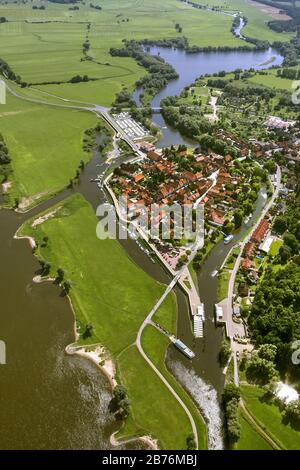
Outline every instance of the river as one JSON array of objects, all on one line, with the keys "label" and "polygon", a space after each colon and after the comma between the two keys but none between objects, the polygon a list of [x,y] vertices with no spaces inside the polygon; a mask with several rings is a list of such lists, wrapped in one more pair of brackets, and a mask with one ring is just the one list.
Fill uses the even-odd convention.
[{"label": "river", "polygon": [[[18,227],[27,219],[69,195],[72,190],[66,190],[24,216],[2,208],[0,212],[0,287],[1,299],[0,336],[7,344],[7,364],[0,366],[1,405],[0,410],[0,448],[5,449],[74,449],[78,448],[93,449],[104,449],[110,447],[108,436],[115,427],[107,413],[107,404],[110,397],[110,391],[106,380],[96,366],[81,358],[65,356],[65,345],[74,341],[74,318],[66,298],[61,297],[59,289],[51,283],[34,284],[32,279],[39,266],[32,254],[27,241],[14,240],[13,236]],[[207,393],[207,385],[220,396],[224,380],[217,362],[217,353],[223,337],[223,328],[216,329],[213,322],[213,305],[216,299],[217,279],[211,277],[211,271],[221,265],[230,247],[221,243],[213,249],[198,276],[200,294],[206,310],[205,338],[197,341],[193,338],[186,299],[180,289],[176,289],[178,308],[178,336],[196,352],[196,357],[191,363],[174,349],[169,347],[168,360],[169,368],[184,367],[185,386],[192,391],[203,382],[203,392]],[[176,94],[202,74],[242,67],[246,68],[257,67],[275,52],[271,50],[262,52],[203,53],[188,55],[181,51],[152,48],[151,53],[159,53],[178,70],[180,78],[170,83],[153,101],[154,107],[165,96]],[[80,191],[96,208],[104,196],[95,184],[90,183],[90,178],[105,170],[106,166],[96,155],[85,169],[78,185],[72,191]],[[168,276],[158,264],[151,263],[148,257],[140,251],[134,241],[121,242],[132,258],[149,273],[162,282],[168,282]],[[158,144],[162,146],[187,142],[185,138],[165,124],[160,115],[154,115],[154,121],[162,126],[165,135]],[[258,213],[264,200],[261,193],[257,208]],[[234,241],[246,231],[245,226]],[[277,55],[278,64],[282,59]]]}]

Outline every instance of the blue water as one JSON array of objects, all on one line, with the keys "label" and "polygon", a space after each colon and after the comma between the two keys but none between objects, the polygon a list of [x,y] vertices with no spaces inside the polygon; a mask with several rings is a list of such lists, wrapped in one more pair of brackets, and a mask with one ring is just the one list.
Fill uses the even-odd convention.
[{"label": "blue water", "polygon": [[[184,87],[191,85],[199,76],[203,75],[216,73],[223,70],[227,72],[230,72],[238,68],[245,70],[252,68],[258,70],[281,65],[284,59],[273,47],[263,51],[234,51],[226,52],[222,51],[214,52],[202,52],[189,54],[184,51],[172,48],[150,47],[150,55],[160,55],[168,63],[172,65],[179,74],[179,78],[170,82],[160,93],[155,96],[151,103],[152,107],[159,107],[162,99],[167,96],[175,96],[180,94]],[[180,135],[180,133],[166,124],[161,114],[154,114],[152,120],[162,129],[164,136],[157,143],[157,147],[162,147],[184,143],[191,145],[189,140]],[[139,95],[142,89],[137,89],[133,95],[134,99],[139,103]]]}]

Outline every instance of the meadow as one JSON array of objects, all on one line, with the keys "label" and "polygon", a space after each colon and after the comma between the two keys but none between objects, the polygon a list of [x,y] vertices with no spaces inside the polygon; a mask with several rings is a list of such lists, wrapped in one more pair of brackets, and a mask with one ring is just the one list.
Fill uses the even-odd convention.
[{"label": "meadow", "polygon": [[68,184],[70,178],[74,176],[81,160],[88,161],[90,157],[88,153],[82,150],[84,131],[96,125],[96,116],[89,112],[50,107],[23,101],[7,94],[7,104],[0,107],[0,128],[9,149],[12,160],[12,166],[13,172],[11,177],[12,185],[10,192],[10,200],[13,205],[15,197],[20,201],[29,205],[60,190]]},{"label": "meadow", "polygon": [[242,410],[239,410],[240,436],[240,438],[237,443],[235,447],[236,450],[272,450],[272,448],[254,428],[249,422],[244,414]]},{"label": "meadow", "polygon": [[219,7],[221,10],[233,13],[240,13],[247,18],[248,21],[241,34],[251,38],[257,38],[261,40],[266,40],[270,42],[279,41],[289,41],[294,34],[288,33],[278,33],[270,29],[267,24],[268,21],[273,20],[271,16],[263,12],[258,8],[246,0],[205,0],[205,2],[194,0],[197,3],[208,5],[210,7]]},{"label": "meadow", "polygon": [[[109,53],[110,47],[122,47],[122,39],[152,39],[173,38],[185,36],[191,45],[204,46],[236,46],[245,44],[240,40],[234,37],[230,31],[232,21],[231,17],[211,12],[197,10],[176,0],[165,0],[162,9],[160,0],[128,0],[121,3],[116,0],[104,0],[96,3],[101,4],[102,10],[98,11],[79,3],[79,11],[70,11],[67,5],[54,4],[40,1],[46,6],[46,10],[32,10],[31,5],[6,4],[1,7],[8,21],[0,25],[0,55],[25,82],[36,84],[57,81],[67,81],[76,75],[84,75],[97,80],[82,84],[44,85],[43,89],[68,98],[96,101],[105,105],[111,105],[115,95],[123,86],[133,89],[134,83],[146,72],[131,59],[111,57]],[[82,46],[87,37],[91,46],[87,54],[94,60],[83,60]],[[174,28],[177,23],[183,28],[181,34]]]},{"label": "meadow", "polygon": [[249,411],[255,418],[258,423],[264,430],[268,434],[284,449],[295,450],[299,448],[300,431],[297,431],[290,426],[290,424],[284,424],[283,421],[282,415],[277,405],[266,402],[263,398],[264,390],[258,387],[250,385],[241,385],[241,389],[242,395],[245,405]]},{"label": "meadow", "polygon": [[[77,323],[82,333],[88,323],[92,322],[94,328],[91,337],[79,340],[81,344],[89,344],[100,343],[106,347],[116,363],[118,376],[122,383],[127,387],[132,404],[132,413],[127,425],[122,430],[122,434],[132,434],[139,435],[146,432],[159,439],[160,445],[164,448],[186,449],[186,437],[191,431],[189,420],[180,405],[143,359],[134,345],[138,329],[144,319],[163,292],[164,286],[156,282],[136,265],[127,255],[117,241],[108,239],[100,241],[96,236],[97,219],[91,206],[77,193],[45,213],[57,210],[56,215],[33,228],[31,219],[21,229],[19,234],[33,236],[39,243],[37,257],[51,264],[50,276],[55,277],[58,268],[62,268],[65,274],[65,278],[71,282],[70,296],[75,312]],[[168,296],[157,313],[158,319],[167,326],[175,324],[177,315],[176,303],[173,294]],[[163,363],[168,342],[159,332],[159,337],[149,338],[146,334],[147,350],[150,345]],[[194,407],[192,402],[186,395],[190,408]],[[196,408],[192,411],[201,420]],[[45,237],[49,237],[46,246],[43,241]],[[202,421],[201,432],[205,432]]]}]

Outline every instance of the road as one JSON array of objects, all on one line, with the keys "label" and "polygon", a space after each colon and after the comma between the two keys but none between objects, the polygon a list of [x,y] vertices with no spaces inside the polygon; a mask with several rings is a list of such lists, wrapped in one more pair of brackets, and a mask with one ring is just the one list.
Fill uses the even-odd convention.
[{"label": "road", "polygon": [[[227,307],[230,313],[228,319],[227,332],[234,332],[233,312],[233,308],[234,288],[235,284],[236,276],[238,272],[242,258],[245,246],[250,240],[254,232],[259,224],[269,211],[278,195],[281,187],[281,169],[277,164],[276,181],[276,186],[273,193],[272,198],[262,211],[261,215],[249,234],[244,239],[240,246],[240,251],[233,268],[230,276],[228,288]],[[235,347],[233,341],[233,337],[229,336],[232,344],[234,367],[234,381],[237,386],[239,385],[238,370],[238,364]]]},{"label": "road", "polygon": [[143,322],[138,332],[136,342],[137,347],[140,353],[145,360],[154,371],[169,390],[184,410],[188,417],[191,425],[194,436],[196,447],[197,450],[199,445],[198,438],[198,434],[196,425],[193,417],[187,406],[185,404],[166,379],[159,370],[153,363],[144,351],[141,342],[142,334],[146,326],[150,323],[153,316],[159,307],[174,287],[179,280],[182,274],[181,270],[172,280],[161,297],[152,309]]},{"label": "road", "polygon": [[77,103],[89,106],[80,106],[63,104],[57,103],[53,103],[39,99],[35,98],[31,98],[18,93],[13,89],[5,82],[7,90],[15,97],[22,100],[38,104],[62,108],[74,109],[84,111],[89,111],[94,113],[98,116],[103,118],[118,135],[121,139],[125,141],[139,157],[144,157],[144,153],[140,150],[136,143],[127,136],[127,135],[109,114],[109,108],[99,105],[99,104],[81,101],[65,99],[49,93],[46,95],[53,96],[58,99],[59,99],[65,103]]}]

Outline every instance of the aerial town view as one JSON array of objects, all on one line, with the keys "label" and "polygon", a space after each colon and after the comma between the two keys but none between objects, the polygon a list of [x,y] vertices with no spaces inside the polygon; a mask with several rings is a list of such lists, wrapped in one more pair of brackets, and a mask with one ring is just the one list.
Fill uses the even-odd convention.
[{"label": "aerial town view", "polygon": [[[242,451],[300,450],[300,1],[294,0],[47,0],[0,0],[0,463],[2,451],[97,451],[104,464],[136,465],[138,461],[150,464],[196,464],[202,450],[230,452],[233,459]],[[84,453],[87,462],[92,452]]]}]

